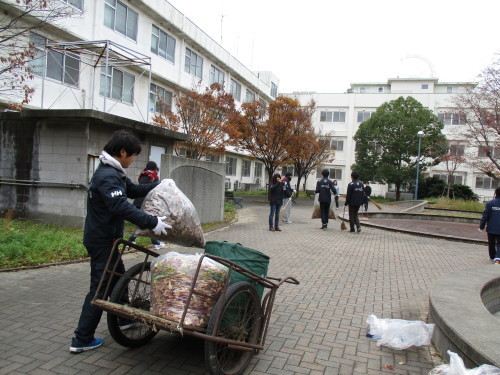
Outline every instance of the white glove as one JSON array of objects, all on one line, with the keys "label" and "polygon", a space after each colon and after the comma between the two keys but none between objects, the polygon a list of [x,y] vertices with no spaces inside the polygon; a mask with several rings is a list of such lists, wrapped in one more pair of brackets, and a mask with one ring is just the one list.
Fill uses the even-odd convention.
[{"label": "white glove", "polygon": [[479,228],[478,229],[479,232],[483,232],[483,229]]},{"label": "white glove", "polygon": [[169,225],[164,223],[163,220],[166,219],[166,216],[161,216],[163,217],[158,217],[157,216],[158,222],[155,228],[152,229],[155,234],[155,235],[160,236],[163,234],[163,235],[167,235],[167,229],[171,229],[173,228]]}]

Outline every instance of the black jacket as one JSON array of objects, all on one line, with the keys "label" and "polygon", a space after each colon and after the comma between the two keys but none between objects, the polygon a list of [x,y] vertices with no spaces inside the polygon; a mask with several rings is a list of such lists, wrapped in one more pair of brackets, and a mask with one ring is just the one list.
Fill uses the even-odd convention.
[{"label": "black jacket", "polygon": [[108,165],[101,163],[92,177],[88,192],[87,205],[87,212],[85,223],[83,242],[86,247],[111,247],[115,240],[123,237],[124,225],[124,220],[128,220],[142,228],[153,229],[157,224],[157,218],[142,211],[129,202],[127,198],[133,198],[145,196],[151,190],[159,184],[159,182],[138,185],[133,183],[124,173]]},{"label": "black jacket", "polygon": [[358,180],[354,180],[348,184],[347,190],[346,197],[345,205],[358,206],[363,205],[366,201],[366,197],[364,191],[364,187],[362,183]]},{"label": "black jacket", "polygon": [[270,184],[269,187],[269,197],[270,205],[282,205],[283,203],[284,195],[284,191],[283,186],[281,182],[277,182],[274,184]]},{"label": "black jacket", "polygon": [[289,198],[292,196],[293,192],[293,190],[291,186],[291,181],[289,178],[285,177],[282,181],[283,181],[284,196],[285,198]]},{"label": "black jacket", "polygon": [[365,186],[364,188],[364,192],[367,197],[370,197],[372,192],[372,190],[371,186]]},{"label": "black jacket", "polygon": [[480,229],[484,229],[486,225],[486,232],[493,234],[500,235],[500,197],[495,199],[491,200],[487,203],[483,212],[482,218],[480,224]]},{"label": "black jacket", "polygon": [[319,195],[318,200],[320,202],[331,202],[331,196],[332,192],[335,196],[336,195],[336,191],[335,187],[330,179],[327,178],[323,178],[319,180],[318,179],[315,192],[320,194]]}]

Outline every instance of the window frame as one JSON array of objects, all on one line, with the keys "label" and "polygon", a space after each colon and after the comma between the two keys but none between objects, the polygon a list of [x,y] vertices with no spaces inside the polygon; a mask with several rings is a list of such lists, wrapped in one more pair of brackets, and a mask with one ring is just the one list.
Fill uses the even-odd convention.
[{"label": "window frame", "polygon": [[[478,189],[489,190],[493,189],[493,178],[485,176],[475,176],[475,188]],[[489,186],[488,187],[484,187],[484,185],[487,180],[489,182]],[[478,180],[482,180],[481,184],[480,185],[482,186],[479,186],[478,181]]]},{"label": "window frame", "polygon": [[276,84],[273,82],[271,82],[271,91],[270,93],[273,98],[276,98],[278,95],[278,88],[277,84]]},{"label": "window frame", "polygon": [[[118,0],[104,0],[104,19],[103,21],[105,26],[108,27],[126,37],[137,42],[139,13],[134,11],[133,9]],[[121,30],[117,24],[117,17],[121,16],[120,11],[123,7],[125,11],[125,20],[118,20],[124,22],[125,31]],[[112,16],[111,24],[108,23],[107,14]],[[132,26],[131,34],[128,32]],[[131,21],[135,21],[134,25]]]},{"label": "window frame", "polygon": [[263,168],[263,163],[259,162],[255,162],[254,169],[254,177],[257,178],[262,178],[263,172],[262,174]]},{"label": "window frame", "polygon": [[[176,39],[169,34],[165,32],[160,28],[152,24],[151,41],[151,49],[150,47],[151,52],[164,59],[174,64],[175,64],[175,57]],[[165,53],[163,56],[161,53],[160,47],[162,43],[162,36],[166,37],[165,38]]]},{"label": "window frame", "polygon": [[241,102],[241,84],[232,78],[230,80],[230,94],[234,96],[232,97],[239,102]]},{"label": "window frame", "polygon": [[185,47],[185,59],[184,70],[188,73],[201,79],[203,75],[203,58],[199,55],[190,49],[191,48]]},{"label": "window frame", "polygon": [[346,112],[344,111],[331,111],[325,110],[327,111],[320,111],[320,122],[328,122],[345,123],[346,121]]},{"label": "window frame", "polygon": [[[250,103],[254,101],[255,101],[256,95],[255,93],[247,88],[246,90],[245,101],[246,103]],[[249,99],[249,95],[250,97],[252,99]]]},{"label": "window frame", "polygon": [[[111,75],[108,71],[103,71],[107,68],[102,66],[100,76],[101,82],[99,90],[99,95],[103,96],[109,99],[122,103],[133,105],[134,98],[135,76],[132,74],[116,68],[111,66],[106,67],[111,70]],[[122,89],[120,95],[120,100],[114,97],[116,91],[115,88],[116,84],[115,78],[117,73],[122,74]],[[132,78],[132,84],[130,88],[131,96],[130,94],[131,100],[130,102],[124,100],[124,92],[126,93],[130,91],[125,89],[125,77]],[[109,84],[104,87],[102,85],[103,76],[107,81],[108,77],[110,79]],[[105,88],[109,88],[109,92],[104,92]]]},{"label": "window frame", "polygon": [[[173,96],[172,92],[158,85],[151,83],[149,93],[149,111],[156,113],[164,113],[169,110],[172,111]],[[164,100],[162,102],[160,97],[165,98],[166,93],[170,95],[169,101]],[[154,96],[154,103],[152,101]],[[159,106],[161,108],[158,110]]]},{"label": "window frame", "polygon": [[226,176],[236,176],[237,162],[237,158],[228,156],[226,156],[225,161],[226,166],[225,170],[226,172]]},{"label": "window frame", "polygon": [[251,163],[253,163],[249,160],[243,159],[242,168],[242,177],[251,177]]},{"label": "window frame", "polygon": [[212,64],[211,64],[209,76],[209,80],[210,84],[217,83],[222,86],[223,89],[224,87],[225,77],[225,73],[221,70]]}]

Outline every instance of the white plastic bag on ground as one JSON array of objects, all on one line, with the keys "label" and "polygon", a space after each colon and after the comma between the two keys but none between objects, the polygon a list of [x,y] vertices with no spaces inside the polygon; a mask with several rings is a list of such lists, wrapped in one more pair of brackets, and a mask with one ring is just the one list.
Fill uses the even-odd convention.
[{"label": "white plastic bag on ground", "polygon": [[172,229],[167,230],[167,236],[157,236],[150,230],[142,230],[138,228],[135,233],[141,236],[145,236],[162,240],[184,246],[194,246],[204,248],[205,241],[203,232],[199,218],[193,204],[176,185],[172,179],[163,179],[161,183],[148,193],[145,198],[141,207],[142,210],[151,215],[159,217],[166,216],[165,222],[172,226]]},{"label": "white plastic bag on ground", "polygon": [[478,367],[471,369],[467,369],[464,364],[463,361],[457,353],[452,352],[448,350],[447,352],[450,357],[450,364],[446,364],[440,365],[436,367],[429,372],[429,375],[500,375],[500,369],[492,365],[484,364]]},{"label": "white plastic bag on ground", "polygon": [[383,345],[393,349],[399,350],[406,349],[412,346],[430,345],[433,331],[434,329],[434,324],[427,324],[422,321],[412,321],[397,319],[378,319],[375,315],[370,314],[366,322],[369,326],[369,337],[377,339],[377,346]]}]

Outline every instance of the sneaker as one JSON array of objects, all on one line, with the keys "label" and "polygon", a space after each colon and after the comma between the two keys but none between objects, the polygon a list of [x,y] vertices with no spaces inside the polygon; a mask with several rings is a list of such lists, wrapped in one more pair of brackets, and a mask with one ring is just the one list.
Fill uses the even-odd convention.
[{"label": "sneaker", "polygon": [[490,259],[488,260],[492,263],[495,263],[495,259]]},{"label": "sneaker", "polygon": [[358,234],[360,231],[361,233],[361,228],[360,227],[358,228],[357,229]]},{"label": "sneaker", "polygon": [[282,231],[280,227],[278,226],[279,227],[275,227],[275,231]]},{"label": "sneaker", "polygon": [[496,260],[494,264],[500,264],[500,260],[497,260],[497,262]]},{"label": "sneaker", "polygon": [[319,229],[327,229],[327,225],[326,224],[322,224],[322,227]]},{"label": "sneaker", "polygon": [[70,347],[70,352],[78,354],[79,353],[90,350],[95,349],[99,347],[103,344],[103,338],[94,338],[90,343],[86,344],[80,344],[76,338],[72,338],[72,343]]},{"label": "sneaker", "polygon": [[288,220],[283,220],[283,223],[290,224],[292,224],[292,221]]},{"label": "sneaker", "polygon": [[274,227],[270,227],[269,230],[270,231],[275,231],[275,228]]}]

